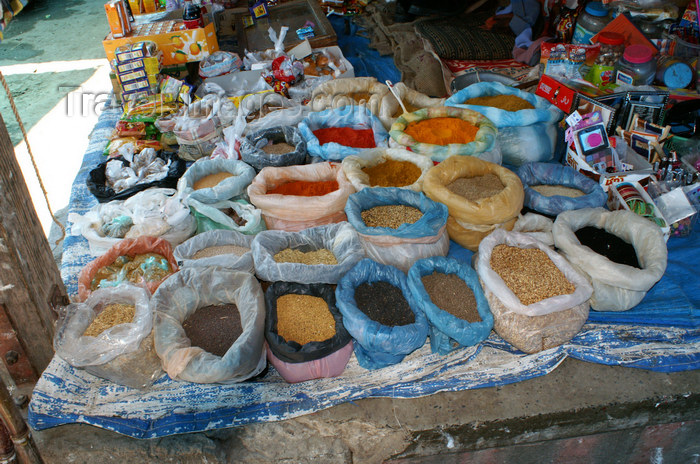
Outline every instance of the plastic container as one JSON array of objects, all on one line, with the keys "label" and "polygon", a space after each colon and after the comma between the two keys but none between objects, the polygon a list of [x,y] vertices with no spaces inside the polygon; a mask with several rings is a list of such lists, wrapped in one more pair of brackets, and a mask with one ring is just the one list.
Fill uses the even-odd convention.
[{"label": "plastic container", "polygon": [[683,61],[675,57],[669,56],[662,56],[657,61],[656,81],[671,89],[679,89],[688,87],[694,79],[695,72],[692,67]]},{"label": "plastic container", "polygon": [[614,67],[618,60],[623,56],[624,50],[624,36],[614,32],[601,32],[596,39],[600,45],[600,51],[587,77],[588,81],[595,84],[600,88],[607,86],[614,83],[615,77]]},{"label": "plastic container", "polygon": [[585,9],[579,16],[577,20],[574,34],[571,43],[574,44],[591,44],[591,38],[603,29],[609,23],[611,19],[609,10],[600,2],[591,2],[586,5]]},{"label": "plastic container", "polygon": [[656,62],[653,57],[652,50],[643,45],[630,45],[625,50],[624,54],[618,61],[615,66],[615,81],[617,84],[640,85],[649,85],[653,82],[656,72]]}]

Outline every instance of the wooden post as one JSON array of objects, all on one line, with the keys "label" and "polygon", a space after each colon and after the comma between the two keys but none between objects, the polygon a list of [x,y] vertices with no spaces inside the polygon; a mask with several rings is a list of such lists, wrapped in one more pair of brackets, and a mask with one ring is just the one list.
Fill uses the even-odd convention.
[{"label": "wooden post", "polygon": [[66,292],[51,251],[35,211],[12,145],[4,120],[0,117],[0,303],[5,307],[12,326],[34,370],[40,375],[53,357],[53,325],[56,315],[52,309],[52,302],[66,300]]}]

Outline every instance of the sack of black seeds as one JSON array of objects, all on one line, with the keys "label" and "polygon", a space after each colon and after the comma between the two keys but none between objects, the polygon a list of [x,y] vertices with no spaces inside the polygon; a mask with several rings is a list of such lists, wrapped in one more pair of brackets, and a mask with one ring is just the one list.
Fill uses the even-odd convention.
[{"label": "sack of black seeds", "polygon": [[[407,273],[412,264],[419,259],[435,256],[446,256],[449,248],[449,238],[446,227],[448,212],[446,205],[432,201],[422,193],[400,188],[367,188],[350,195],[344,209],[349,222],[357,231],[367,257],[377,262],[397,267]],[[415,221],[411,223],[401,222],[406,219]],[[396,205],[404,209],[395,212]],[[408,219],[411,213],[416,213],[414,218]]]},{"label": "sack of black seeds", "polygon": [[[629,211],[609,211],[602,208],[589,208],[565,212],[558,216],[552,230],[555,245],[570,263],[586,275],[593,286],[593,294],[591,298],[591,307],[598,311],[625,311],[637,305],[656,282],[660,280],[665,271],[667,263],[667,248],[660,228],[654,222]],[[586,241],[583,232],[589,233],[590,243],[583,244],[581,240]]]},{"label": "sack of black seeds", "polygon": [[254,274],[254,268],[251,247],[254,236],[230,230],[213,230],[196,235],[174,248],[173,254],[180,267],[195,267],[218,266],[234,270],[238,270]]},{"label": "sack of black seeds", "polygon": [[217,230],[222,229],[235,231],[248,235],[254,235],[265,229],[265,224],[262,217],[262,211],[256,208],[252,205],[244,200],[224,201],[208,204],[189,198],[188,203],[196,222],[197,234],[212,230]]},{"label": "sack of black seeds", "polygon": [[432,352],[447,354],[458,346],[473,346],[487,338],[493,327],[494,321],[476,272],[469,266],[454,259],[442,257],[433,257],[417,261],[410,269],[407,280],[411,293],[429,321],[429,333]]},{"label": "sack of black seeds", "polygon": [[155,312],[155,348],[165,370],[172,379],[200,383],[231,383],[244,381],[260,373],[266,367],[266,354],[264,348],[264,334],[265,312],[263,293],[259,283],[252,274],[218,267],[204,267],[183,269],[166,280],[152,297],[151,307]]},{"label": "sack of black seeds", "polygon": [[275,282],[265,291],[266,317],[265,337],[270,351],[268,358],[287,382],[298,382],[317,378],[338,376],[342,373],[352,353],[352,338],[343,325],[342,316],[336,306],[334,290],[330,284],[300,284],[284,282]]},{"label": "sack of black seeds", "polygon": [[299,232],[273,231],[265,231],[258,234],[252,244],[256,275],[262,280],[273,282],[279,281],[305,283],[323,283],[334,284],[359,261],[365,256],[356,231],[346,222],[342,222],[303,230]]},{"label": "sack of black seeds", "polygon": [[360,365],[368,369],[377,369],[401,362],[405,356],[419,348],[425,343],[428,333],[428,321],[409,290],[405,274],[395,267],[384,265],[368,259],[363,259],[339,281],[336,290],[336,303],[343,317],[343,323],[354,340],[354,351]]},{"label": "sack of black seeds", "polygon": [[240,152],[242,160],[253,167],[258,172],[263,168],[269,166],[285,166],[305,164],[307,155],[305,142],[298,130],[294,127],[276,127],[269,129],[265,129],[249,134],[241,140]]}]

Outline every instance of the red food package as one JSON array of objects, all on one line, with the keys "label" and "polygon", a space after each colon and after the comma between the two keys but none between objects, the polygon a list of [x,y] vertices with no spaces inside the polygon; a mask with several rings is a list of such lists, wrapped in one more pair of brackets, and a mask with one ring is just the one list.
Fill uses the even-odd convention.
[{"label": "red food package", "polygon": [[113,134],[117,137],[142,137],[146,135],[146,126],[145,122],[132,122],[123,120],[119,120],[116,125],[115,130]]}]

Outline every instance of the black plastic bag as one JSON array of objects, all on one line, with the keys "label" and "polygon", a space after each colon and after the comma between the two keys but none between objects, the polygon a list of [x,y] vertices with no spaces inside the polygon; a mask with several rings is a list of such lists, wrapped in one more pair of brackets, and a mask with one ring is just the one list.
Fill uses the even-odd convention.
[{"label": "black plastic bag", "polygon": [[[272,353],[280,360],[291,363],[298,363],[311,361],[325,357],[344,347],[351,341],[351,337],[343,325],[342,316],[335,303],[335,292],[333,286],[326,284],[303,284],[284,282],[276,282],[269,286],[265,293],[266,315],[265,337]],[[335,335],[326,341],[318,342],[311,342],[301,345],[293,341],[287,341],[277,333],[277,299],[286,294],[308,295],[322,298],[326,302],[335,322]]]},{"label": "black plastic bag", "polygon": [[140,183],[133,186],[118,193],[106,184],[106,167],[108,162],[114,160],[122,161],[127,167],[131,164],[121,156],[108,159],[89,172],[86,182],[89,191],[97,198],[98,202],[103,203],[115,200],[124,200],[139,192],[152,187],[169,188],[177,188],[178,179],[183,175],[187,168],[186,162],[178,157],[175,153],[161,151],[156,155],[166,161],[171,161],[167,176],[160,180],[154,182]]},{"label": "black plastic bag", "polygon": [[[269,166],[273,166],[277,167],[281,166],[300,165],[306,164],[307,151],[306,147],[306,143],[297,129],[293,127],[275,127],[268,129],[264,129],[248,135],[241,141],[240,151],[242,160],[251,166],[257,171]],[[287,143],[295,147],[294,151],[284,154],[268,154],[261,148],[269,143]]]}]

